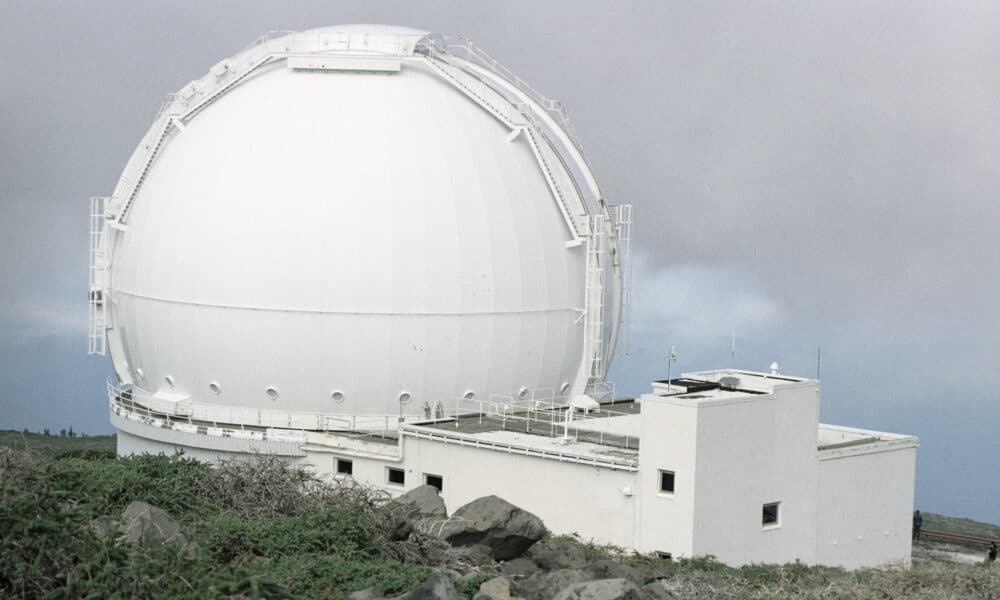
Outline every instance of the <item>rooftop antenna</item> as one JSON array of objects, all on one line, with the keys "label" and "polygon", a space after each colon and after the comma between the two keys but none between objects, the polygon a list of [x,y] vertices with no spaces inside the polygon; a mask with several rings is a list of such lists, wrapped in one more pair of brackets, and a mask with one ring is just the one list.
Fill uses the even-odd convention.
[{"label": "rooftop antenna", "polygon": [[821,354],[821,345],[817,344],[816,370],[816,379],[819,380],[820,378]]},{"label": "rooftop antenna", "polygon": [[670,353],[666,356],[668,371],[667,386],[668,394],[671,390],[672,365],[676,362],[677,358],[677,354],[673,345],[671,347]]}]

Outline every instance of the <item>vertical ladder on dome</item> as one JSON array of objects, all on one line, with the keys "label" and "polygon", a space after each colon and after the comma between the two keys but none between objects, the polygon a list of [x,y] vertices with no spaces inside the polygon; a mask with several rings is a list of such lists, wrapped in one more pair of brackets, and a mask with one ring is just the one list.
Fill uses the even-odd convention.
[{"label": "vertical ladder on dome", "polygon": [[89,324],[88,355],[105,355],[106,349],[106,326],[107,322],[105,298],[105,290],[107,277],[104,239],[107,225],[105,217],[105,211],[108,201],[108,197],[90,197],[89,233]]},{"label": "vertical ladder on dome", "polygon": [[631,263],[631,251],[632,205],[628,204],[615,205],[618,246],[618,263],[621,270],[622,288],[622,307],[621,326],[624,352],[627,356],[630,352],[631,300],[632,270]]},{"label": "vertical ladder on dome", "polygon": [[591,216],[591,234],[587,241],[587,259],[585,291],[585,305],[584,344],[591,361],[589,376],[598,379],[602,374],[603,352],[603,331],[604,269],[602,263],[604,257],[606,241],[604,216],[599,214]]}]

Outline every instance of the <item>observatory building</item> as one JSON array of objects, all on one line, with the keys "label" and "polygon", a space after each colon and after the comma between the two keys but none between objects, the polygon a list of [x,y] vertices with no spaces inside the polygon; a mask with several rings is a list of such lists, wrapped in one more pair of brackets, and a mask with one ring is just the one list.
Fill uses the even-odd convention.
[{"label": "observatory building", "polygon": [[710,371],[654,382],[650,395],[618,401],[606,375],[628,318],[632,207],[606,201],[560,104],[540,94],[473,43],[396,26],[337,26],[264,37],[169,97],[127,164],[112,196],[92,198],[90,228],[90,353],[111,356],[115,375],[107,387],[119,454],[182,451],[210,461],[263,453],[401,493],[424,483],[436,486],[451,507],[494,492],[537,514],[557,533],[577,532],[595,541],[679,556],[713,554],[730,564],[794,561],[852,567],[909,562],[916,438],[819,424],[819,383],[772,372]]}]

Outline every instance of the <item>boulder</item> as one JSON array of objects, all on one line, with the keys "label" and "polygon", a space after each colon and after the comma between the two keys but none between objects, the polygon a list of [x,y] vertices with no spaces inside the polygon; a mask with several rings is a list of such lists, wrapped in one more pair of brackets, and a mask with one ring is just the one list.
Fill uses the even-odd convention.
[{"label": "boulder", "polygon": [[528,556],[542,568],[547,570],[570,569],[583,569],[587,567],[588,561],[585,547],[579,542],[570,538],[562,537],[557,537],[544,540],[531,547]]},{"label": "boulder", "polygon": [[529,558],[522,557],[502,564],[500,568],[501,572],[508,577],[523,579],[535,574],[539,569],[539,565]]},{"label": "boulder", "polygon": [[512,585],[515,593],[530,600],[550,600],[560,591],[574,584],[584,582],[589,579],[588,574],[582,570],[570,569],[562,569],[546,573],[540,571],[526,579],[519,581],[514,581]]},{"label": "boulder", "polygon": [[121,535],[118,539],[119,544],[133,544],[145,547],[156,547],[166,544],[187,545],[187,540],[181,532],[178,522],[165,511],[159,508],[144,502],[133,502],[124,511],[119,528]]},{"label": "boulder", "polygon": [[366,589],[352,592],[347,595],[345,600],[382,600],[384,597],[381,591],[378,587],[373,587]]},{"label": "boulder", "polygon": [[645,585],[642,589],[647,600],[676,600],[677,596],[668,589],[663,580],[659,579]]},{"label": "boulder", "polygon": [[99,517],[90,521],[90,528],[100,540],[110,540],[115,538],[119,533],[119,523],[110,517]]},{"label": "boulder", "polygon": [[447,508],[437,489],[429,485],[423,485],[407,492],[393,501],[405,507],[408,515],[412,520],[429,519],[442,519],[447,518]]},{"label": "boulder", "polygon": [[473,598],[473,600],[513,600],[510,591],[510,581],[504,577],[496,577],[481,584],[479,591]]},{"label": "boulder", "polygon": [[616,579],[621,578],[629,580],[639,586],[643,586],[660,578],[669,576],[670,572],[666,565],[646,564],[632,564],[627,561],[616,559],[602,559],[590,563],[587,567],[587,571],[591,574],[593,579]]},{"label": "boulder", "polygon": [[605,579],[585,582],[574,584],[563,589],[555,596],[553,600],[643,600],[644,595],[636,585],[626,579],[618,578],[616,579]]},{"label": "boulder", "polygon": [[480,544],[490,547],[496,560],[510,560],[519,557],[546,533],[545,526],[538,517],[496,496],[491,495],[476,500],[458,509],[452,518],[442,524],[438,531],[438,536],[454,546],[468,546]]},{"label": "boulder", "polygon": [[453,583],[450,577],[443,573],[435,573],[416,588],[400,597],[400,600],[461,600],[461,597],[455,588]]}]

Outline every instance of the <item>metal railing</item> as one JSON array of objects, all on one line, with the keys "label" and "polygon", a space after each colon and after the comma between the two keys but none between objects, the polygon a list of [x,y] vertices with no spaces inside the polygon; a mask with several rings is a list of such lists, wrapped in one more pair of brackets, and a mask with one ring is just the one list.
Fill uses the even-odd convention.
[{"label": "metal railing", "polygon": [[598,445],[619,447],[628,450],[638,450],[639,438],[636,431],[616,432],[607,430],[613,418],[626,417],[631,413],[615,411],[604,408],[585,410],[571,406],[563,399],[516,398],[511,396],[491,395],[488,400],[466,402],[466,410],[458,411],[446,420],[454,423],[456,429],[460,429],[462,420],[474,420],[481,429],[492,424],[497,430],[520,432],[554,438],[562,438],[568,441],[593,443]]}]

